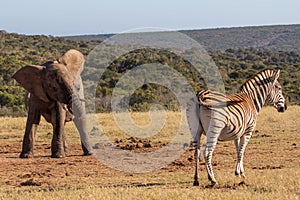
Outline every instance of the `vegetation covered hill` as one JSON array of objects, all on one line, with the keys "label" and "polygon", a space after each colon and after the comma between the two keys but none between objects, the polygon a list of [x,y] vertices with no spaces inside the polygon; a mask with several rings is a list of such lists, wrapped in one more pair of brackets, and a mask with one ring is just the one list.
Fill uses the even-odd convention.
[{"label": "vegetation covered hill", "polygon": [[208,49],[213,51],[216,50],[224,50],[232,48],[236,49],[239,48],[253,48],[276,51],[300,51],[300,25],[283,25],[281,26],[267,26],[253,27],[231,28],[213,29],[207,30],[203,30],[181,31],[194,39],[202,44]]},{"label": "vegetation covered hill", "polygon": [[[285,94],[290,104],[300,104],[300,25],[291,25],[289,26],[249,27],[242,28],[182,31],[184,33],[190,36],[205,46],[218,67],[224,80],[227,93],[232,93],[237,91],[239,87],[247,78],[263,68],[273,68],[282,70],[280,80],[283,86]],[[98,38],[104,39],[111,35],[93,36],[78,36],[64,38],[48,36],[30,36],[8,33],[0,31],[0,115],[23,115],[25,110],[23,104],[23,89],[17,85],[15,81],[11,79],[12,74],[22,67],[27,64],[41,64],[49,60],[54,60],[70,48],[74,48],[86,55],[97,45],[101,42]],[[109,111],[110,98],[112,91],[120,77],[126,72],[136,66],[147,63],[160,63],[172,67],[185,76],[196,91],[205,88],[205,84],[196,72],[195,73],[189,63],[171,52],[152,49],[141,49],[122,56],[114,61],[105,72],[99,81],[96,94],[98,98],[96,100],[98,111]],[[167,108],[173,110],[178,107],[175,96],[166,88],[152,84],[148,84],[138,89],[132,96],[130,100],[132,110],[147,110],[152,103],[161,103]],[[88,85],[88,77],[92,76],[94,72],[93,68],[86,69],[83,75],[87,81],[85,85]]]},{"label": "vegetation covered hill", "polygon": [[[178,32],[184,33],[189,36],[198,42],[205,47],[205,49],[210,51],[221,50],[244,48],[249,48],[251,47],[261,49],[265,49],[275,51],[300,51],[300,24],[296,25],[287,25],[267,26],[249,27],[227,28],[212,29],[196,30],[183,30]],[[64,37],[67,39],[82,41],[86,41],[99,40],[103,41],[109,37],[113,36],[113,34],[103,34],[99,35],[84,35]]]},{"label": "vegetation covered hill", "polygon": [[[281,69],[280,81],[283,86],[285,95],[289,104],[299,104],[300,100],[300,52],[276,52],[268,50],[262,50],[252,48],[248,49],[229,49],[225,51],[213,51],[209,53],[218,67],[225,85],[226,94],[231,94],[237,92],[244,81],[262,69],[266,68]],[[124,73],[136,66],[148,63],[160,63],[164,65],[172,67],[185,76],[196,92],[206,88],[206,84],[201,76],[192,66],[189,62],[177,56],[173,53],[161,50],[147,49],[140,49],[122,56],[114,61],[106,70],[99,82],[96,94],[99,98],[98,107],[99,111],[105,111],[109,110],[110,97],[115,86]],[[161,103],[166,107],[170,109],[176,109],[178,106],[175,96],[166,88],[161,86],[149,84],[140,88],[131,96],[130,103],[133,110],[145,111],[149,109],[151,103]],[[86,72],[85,76],[93,76]]]}]

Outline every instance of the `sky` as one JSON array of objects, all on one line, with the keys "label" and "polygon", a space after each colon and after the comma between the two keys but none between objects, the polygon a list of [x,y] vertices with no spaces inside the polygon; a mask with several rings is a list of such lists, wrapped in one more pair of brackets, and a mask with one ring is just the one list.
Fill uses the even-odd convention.
[{"label": "sky", "polygon": [[0,30],[4,30],[8,32],[31,35],[45,35],[60,36],[90,34],[117,33],[124,32],[134,29],[154,27],[163,29],[180,30],[200,29],[230,27],[269,25],[288,24],[300,24],[300,0],[146,0],[58,0],[0,0]]}]

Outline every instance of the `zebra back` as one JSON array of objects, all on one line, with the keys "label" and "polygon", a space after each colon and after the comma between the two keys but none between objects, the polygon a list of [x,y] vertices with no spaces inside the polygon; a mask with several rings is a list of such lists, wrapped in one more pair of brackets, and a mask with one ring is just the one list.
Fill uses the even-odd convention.
[{"label": "zebra back", "polygon": [[200,105],[210,108],[214,107],[215,108],[221,108],[239,103],[243,101],[243,99],[241,98],[231,98],[235,96],[226,96],[225,94],[214,91],[206,90],[199,92],[197,96]]}]

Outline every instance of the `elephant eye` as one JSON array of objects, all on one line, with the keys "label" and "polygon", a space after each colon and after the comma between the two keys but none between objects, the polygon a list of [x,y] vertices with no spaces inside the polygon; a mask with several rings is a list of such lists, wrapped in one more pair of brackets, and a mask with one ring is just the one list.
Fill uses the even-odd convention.
[{"label": "elephant eye", "polygon": [[54,86],[51,86],[53,90],[57,90],[58,89]]},{"label": "elephant eye", "polygon": [[48,83],[48,88],[53,90],[57,90],[57,88],[54,84],[50,83],[49,85]]}]

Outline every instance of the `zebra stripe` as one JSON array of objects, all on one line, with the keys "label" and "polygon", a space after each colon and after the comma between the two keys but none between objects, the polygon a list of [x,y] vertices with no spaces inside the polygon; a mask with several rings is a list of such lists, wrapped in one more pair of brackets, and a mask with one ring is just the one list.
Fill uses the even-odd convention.
[{"label": "zebra stripe", "polygon": [[250,78],[242,85],[239,93],[227,96],[224,94],[218,92],[206,90],[199,92],[188,107],[187,110],[187,116],[195,148],[195,168],[194,185],[199,185],[198,178],[198,166],[200,154],[200,139],[203,132],[206,136],[206,144],[204,150],[204,155],[208,177],[212,184],[214,186],[217,182],[214,176],[211,162],[212,158],[212,154],[218,140],[234,140],[237,153],[237,160],[235,174],[244,176],[243,157],[245,149],[251,137],[257,122],[257,116],[263,105],[267,102],[273,103],[279,112],[284,112],[286,107],[280,84],[278,81],[280,71],[276,71],[272,69],[266,69],[259,72]]}]

